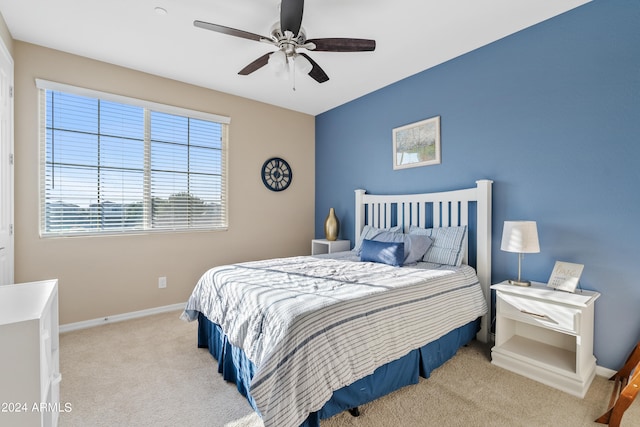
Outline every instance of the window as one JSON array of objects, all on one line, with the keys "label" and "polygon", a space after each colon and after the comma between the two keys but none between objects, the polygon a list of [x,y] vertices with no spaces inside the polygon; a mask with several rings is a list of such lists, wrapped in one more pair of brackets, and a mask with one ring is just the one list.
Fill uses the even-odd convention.
[{"label": "window", "polygon": [[37,79],[41,100],[40,122],[41,180],[41,235],[111,234],[157,230],[218,230],[227,228],[226,161],[228,118],[74,87]]}]

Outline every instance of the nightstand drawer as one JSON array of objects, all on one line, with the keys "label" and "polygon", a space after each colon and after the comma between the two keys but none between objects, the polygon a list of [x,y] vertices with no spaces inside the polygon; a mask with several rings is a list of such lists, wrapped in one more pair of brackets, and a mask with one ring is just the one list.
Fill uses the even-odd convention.
[{"label": "nightstand drawer", "polygon": [[497,300],[497,309],[502,315],[522,322],[579,335],[579,315],[580,311],[576,309],[538,300],[499,292]]}]

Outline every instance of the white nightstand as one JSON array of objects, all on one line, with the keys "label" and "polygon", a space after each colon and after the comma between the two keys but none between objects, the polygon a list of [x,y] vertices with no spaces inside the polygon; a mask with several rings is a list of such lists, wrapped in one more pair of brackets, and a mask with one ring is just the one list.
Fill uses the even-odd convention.
[{"label": "white nightstand", "polygon": [[492,363],[496,365],[576,396],[583,398],[587,391],[595,375],[596,360],[593,354],[594,302],[601,294],[591,291],[578,291],[571,293],[556,291],[541,283],[534,283],[529,287],[520,287],[503,282],[490,287],[496,291],[496,334],[495,345],[492,350]]},{"label": "white nightstand", "polygon": [[312,239],[311,253],[312,255],[327,254],[344,251],[350,251],[350,240],[340,240],[330,241],[326,239]]},{"label": "white nightstand", "polygon": [[0,413],[0,424],[15,426],[57,426],[60,406],[59,328],[58,321],[58,289],[57,280],[0,286],[0,345],[3,349],[0,354],[0,402],[10,405]]}]

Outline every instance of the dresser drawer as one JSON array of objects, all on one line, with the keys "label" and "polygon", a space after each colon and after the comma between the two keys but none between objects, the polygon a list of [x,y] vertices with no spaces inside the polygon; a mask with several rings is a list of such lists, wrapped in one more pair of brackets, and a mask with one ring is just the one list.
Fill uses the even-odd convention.
[{"label": "dresser drawer", "polygon": [[580,311],[577,309],[540,300],[499,292],[497,296],[497,311],[502,315],[513,319],[519,321],[565,332],[576,335],[580,333]]}]

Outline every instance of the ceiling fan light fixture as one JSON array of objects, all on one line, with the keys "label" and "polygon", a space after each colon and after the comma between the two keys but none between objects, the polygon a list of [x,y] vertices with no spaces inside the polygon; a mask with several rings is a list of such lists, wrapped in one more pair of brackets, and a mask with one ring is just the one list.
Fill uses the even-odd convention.
[{"label": "ceiling fan light fixture", "polygon": [[279,71],[276,71],[275,73],[276,77],[277,77],[282,80],[289,80],[289,76],[290,74],[289,69],[290,68],[286,67]]},{"label": "ceiling fan light fixture", "polygon": [[307,74],[311,71],[313,67],[311,63],[305,57],[300,55],[296,55],[294,58],[295,68],[297,71],[303,74]]},{"label": "ceiling fan light fixture", "polygon": [[277,77],[284,79],[288,79],[289,71],[289,66],[287,56],[283,50],[277,50],[270,55],[268,61],[268,66],[273,72]]},{"label": "ceiling fan light fixture", "polygon": [[249,32],[221,25],[195,20],[193,26],[244,39],[265,43],[274,46],[279,50],[275,52],[267,53],[259,57],[239,71],[238,74],[245,76],[254,72],[263,67],[267,66],[278,76],[287,78],[292,77],[295,83],[295,73],[300,72],[307,75],[320,84],[326,82],[330,79],[322,68],[308,55],[297,50],[302,49],[317,52],[365,52],[375,50],[375,40],[351,38],[328,38],[308,39],[305,31],[302,26],[302,21],[304,6],[304,0],[281,0],[280,5],[280,20],[272,25],[270,36],[266,37]]},{"label": "ceiling fan light fixture", "polygon": [[277,50],[270,55],[268,60],[268,64],[270,68],[277,72],[285,68],[287,64],[287,58],[285,53],[281,50]]}]

